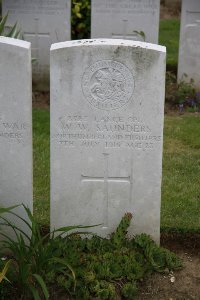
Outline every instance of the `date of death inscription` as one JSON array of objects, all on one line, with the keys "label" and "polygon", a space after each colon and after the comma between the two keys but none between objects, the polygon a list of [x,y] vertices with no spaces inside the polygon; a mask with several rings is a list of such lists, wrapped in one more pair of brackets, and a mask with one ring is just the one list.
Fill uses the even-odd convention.
[{"label": "date of death inscription", "polygon": [[126,117],[120,116],[90,116],[71,115],[58,118],[56,129],[52,135],[52,140],[62,147],[70,147],[93,148],[97,147],[112,148],[129,148],[141,150],[148,150],[155,149],[157,145],[162,142],[162,136],[154,134],[151,128],[143,121],[136,117],[131,115]]}]

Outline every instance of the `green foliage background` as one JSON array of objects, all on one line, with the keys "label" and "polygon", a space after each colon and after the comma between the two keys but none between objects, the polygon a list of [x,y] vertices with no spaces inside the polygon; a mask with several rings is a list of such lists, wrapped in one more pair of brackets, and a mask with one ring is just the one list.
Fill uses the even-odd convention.
[{"label": "green foliage background", "polygon": [[91,10],[91,1],[89,0],[79,1],[73,0],[72,3],[72,15],[71,19],[72,33],[72,39],[86,39],[90,38],[90,30],[91,24],[90,20]]}]

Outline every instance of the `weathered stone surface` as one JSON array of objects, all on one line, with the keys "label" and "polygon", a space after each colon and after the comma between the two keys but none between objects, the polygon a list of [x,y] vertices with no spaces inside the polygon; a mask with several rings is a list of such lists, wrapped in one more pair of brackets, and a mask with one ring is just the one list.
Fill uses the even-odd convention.
[{"label": "weathered stone surface", "polygon": [[49,67],[50,47],[52,43],[60,42],[71,39],[71,0],[56,0],[52,1],[46,0],[17,0],[3,0],[2,5],[3,14],[6,14],[9,10],[8,27],[11,27],[17,21],[21,29],[25,40],[31,42],[32,46],[32,57],[36,59],[36,61],[33,65],[33,80],[35,88],[39,90],[44,90],[49,89]]},{"label": "weathered stone surface", "polygon": [[[0,77],[0,171],[0,205],[6,207],[23,203],[32,210],[33,205],[32,198],[32,122],[32,102],[31,79],[31,56],[30,43],[4,37],[0,37],[0,68],[1,72]],[[27,217],[24,210],[21,206],[17,211],[23,216]],[[26,225],[24,230],[27,231]]]},{"label": "weathered stone surface", "polygon": [[133,31],[143,31],[146,37],[145,41],[152,43],[158,43],[159,22],[160,8],[160,0],[153,0],[149,1],[145,0],[101,0],[92,0],[91,19],[91,38],[114,38],[135,40],[139,40],[143,41],[142,37]]},{"label": "weathered stone surface", "polygon": [[103,224],[93,229],[96,233],[106,236],[112,232],[118,224],[125,212],[133,212],[133,221],[129,234],[145,232],[151,235],[158,243],[160,230],[160,202],[162,163],[163,120],[165,69],[165,47],[145,43],[122,40],[115,40],[103,39],[101,40],[88,40],[76,41],[54,44],[51,48],[51,229],[66,225],[83,224],[81,225]]},{"label": "weathered stone surface", "polygon": [[[200,90],[200,75],[199,71],[200,67],[200,0],[192,0],[188,1],[186,0],[182,0],[181,27],[180,36],[179,51],[178,74],[178,81],[184,79],[184,81],[188,82],[193,78],[197,90]],[[186,73],[187,77],[184,76]]]}]

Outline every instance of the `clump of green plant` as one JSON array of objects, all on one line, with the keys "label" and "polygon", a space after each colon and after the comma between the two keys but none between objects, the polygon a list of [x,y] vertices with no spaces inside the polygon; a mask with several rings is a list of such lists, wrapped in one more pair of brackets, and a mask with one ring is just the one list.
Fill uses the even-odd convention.
[{"label": "clump of green plant", "polygon": [[116,299],[117,295],[127,299],[134,300],[137,294],[137,283],[148,274],[154,272],[162,272],[167,270],[176,270],[182,267],[181,260],[174,254],[167,250],[156,245],[154,241],[149,236],[144,234],[140,235],[136,235],[133,239],[127,239],[126,234],[132,218],[131,214],[127,213],[122,219],[115,232],[111,235],[110,240],[96,236],[89,239],[83,239],[79,236],[72,236],[68,238],[67,246],[62,248],[63,255],[71,266],[76,274],[76,288],[73,292],[73,281],[69,278],[65,279],[62,275],[57,278],[57,284],[65,289],[67,293],[79,299]]},{"label": "clump of green plant", "polygon": [[72,15],[71,19],[72,33],[72,39],[86,39],[90,38],[90,13],[91,9],[90,0],[80,1],[73,0],[72,3]]},{"label": "clump of green plant", "polygon": [[189,82],[185,79],[187,79],[187,75],[185,73],[182,78],[178,83],[176,77],[173,73],[169,72],[166,72],[166,102],[172,106],[177,107],[178,107],[180,111],[192,109],[190,110],[195,111],[199,111],[200,109],[200,93],[195,91],[194,81],[192,78]]},{"label": "clump of green plant", "polygon": [[[65,234],[68,234],[72,230],[77,230],[77,228],[86,228],[81,226],[70,226],[61,228],[48,233],[44,235],[41,234],[40,225],[38,224],[28,208],[23,206],[28,217],[28,221],[13,211],[17,206],[12,206],[14,207],[0,209],[0,224],[1,228],[0,233],[1,237],[0,246],[0,257],[7,257],[6,261],[0,259],[0,269],[5,263],[3,276],[11,285],[1,283],[0,288],[1,299],[4,299],[4,293],[9,294],[10,298],[14,294],[15,299],[36,299],[49,299],[49,294],[47,285],[48,281],[46,279],[54,278],[61,274],[66,277],[70,277],[75,287],[76,281],[74,271],[63,257],[62,250],[59,246],[61,237]],[[23,221],[24,226],[24,230],[9,221],[9,216],[11,215]],[[11,239],[8,232],[4,231],[4,227],[8,227],[14,232],[15,238]],[[65,245],[66,239],[63,239],[63,245]],[[6,268],[6,275],[5,272],[5,266]],[[26,233],[29,231],[30,234]]]},{"label": "clump of green plant", "polygon": [[13,211],[9,209],[9,213],[19,218],[24,222],[31,232],[30,236],[18,227],[10,223],[9,219],[0,214],[1,221],[0,225],[11,227],[16,236],[15,240],[10,239],[8,235],[1,231],[0,232],[4,239],[1,244],[0,251],[1,257],[5,256],[6,250],[9,250],[7,256],[7,261],[10,261],[9,266],[6,271],[6,277],[9,281],[1,281],[0,288],[1,299],[13,298],[18,299],[48,299],[56,291],[76,299],[84,300],[95,299],[113,300],[121,297],[132,300],[136,298],[138,281],[145,277],[148,273],[180,269],[182,265],[181,261],[176,255],[165,249],[157,246],[149,236],[144,234],[138,235],[131,239],[126,238],[127,231],[133,215],[127,212],[122,219],[115,232],[107,239],[94,235],[90,238],[82,238],[83,233],[75,232],[80,228],[88,228],[81,226],[70,226],[61,228],[56,230],[51,234],[41,235],[39,224],[35,220],[28,208],[24,207],[29,218],[29,222],[22,218]]},{"label": "clump of green plant", "polygon": [[13,27],[7,32],[5,31],[7,19],[8,17],[8,13],[4,16],[3,16],[0,22],[0,36],[4,36],[12,38],[20,39],[21,37],[21,32],[19,28],[18,30],[18,26],[16,22]]}]

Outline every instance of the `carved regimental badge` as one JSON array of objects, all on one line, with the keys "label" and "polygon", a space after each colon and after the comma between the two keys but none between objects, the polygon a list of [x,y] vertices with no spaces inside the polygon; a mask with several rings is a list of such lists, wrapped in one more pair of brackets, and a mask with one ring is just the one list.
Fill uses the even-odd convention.
[{"label": "carved regimental badge", "polygon": [[114,110],[119,108],[127,104],[131,97],[134,89],[134,80],[132,74],[128,68],[123,64],[116,61],[108,60],[103,60],[95,63],[88,68],[83,75],[82,82],[82,87],[84,95],[89,103],[93,106],[99,109],[106,110]]}]

